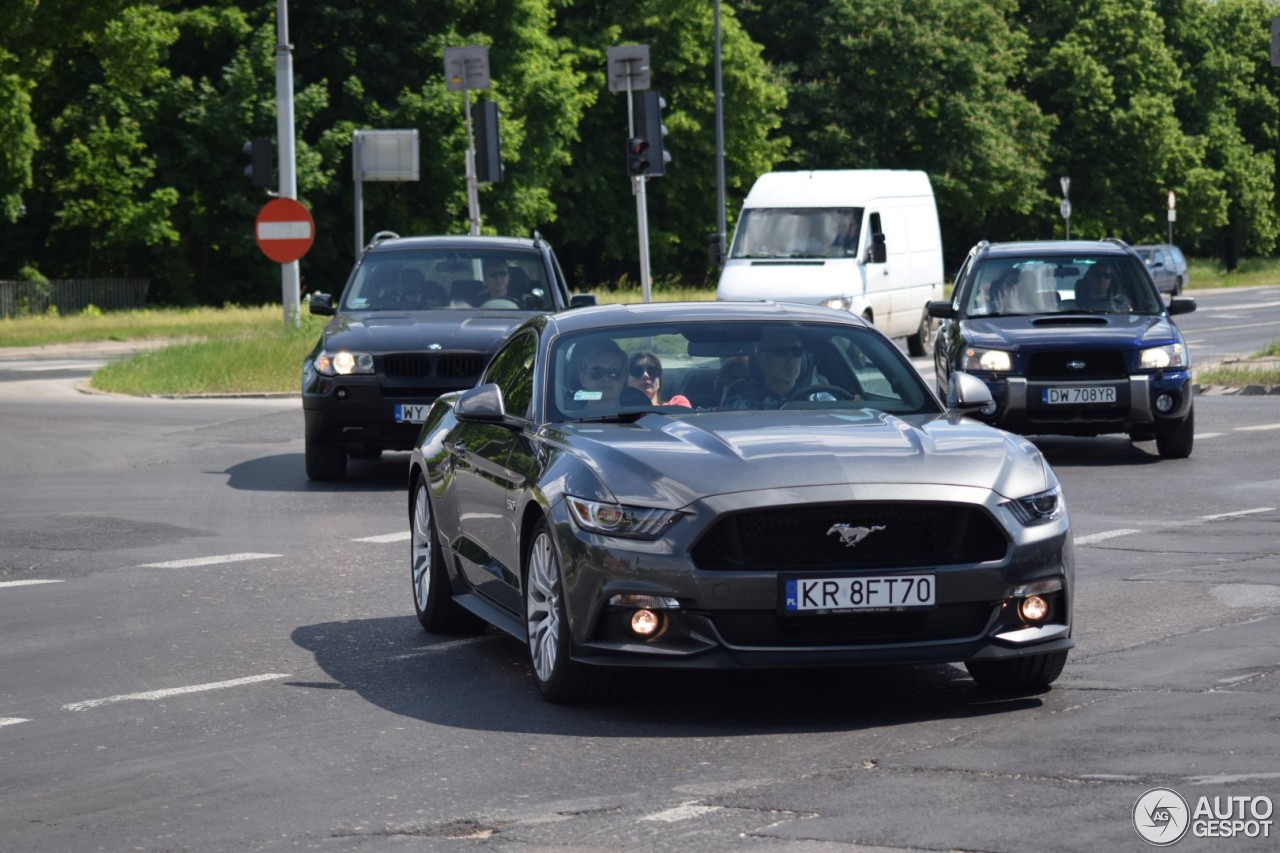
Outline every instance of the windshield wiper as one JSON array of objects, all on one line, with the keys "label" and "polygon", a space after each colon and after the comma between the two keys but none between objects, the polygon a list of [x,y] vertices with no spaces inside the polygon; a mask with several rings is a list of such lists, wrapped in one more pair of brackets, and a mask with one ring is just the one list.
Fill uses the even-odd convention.
[{"label": "windshield wiper", "polygon": [[577,419],[575,422],[580,423],[633,423],[645,415],[652,413],[656,410],[646,409],[624,411],[615,413]]}]

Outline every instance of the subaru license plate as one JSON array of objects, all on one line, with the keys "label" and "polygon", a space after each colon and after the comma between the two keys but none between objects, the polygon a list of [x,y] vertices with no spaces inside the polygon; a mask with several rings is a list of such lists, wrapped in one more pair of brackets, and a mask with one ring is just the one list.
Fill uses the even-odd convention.
[{"label": "subaru license plate", "polygon": [[1047,388],[1042,390],[1042,402],[1047,405],[1062,404],[1072,405],[1087,404],[1116,404],[1116,389],[1112,386],[1100,387],[1069,387]]},{"label": "subaru license plate", "polygon": [[906,575],[843,577],[788,577],[783,579],[783,610],[787,613],[806,613],[864,611],[881,611],[933,607],[936,603],[936,587],[934,574],[911,574]]}]

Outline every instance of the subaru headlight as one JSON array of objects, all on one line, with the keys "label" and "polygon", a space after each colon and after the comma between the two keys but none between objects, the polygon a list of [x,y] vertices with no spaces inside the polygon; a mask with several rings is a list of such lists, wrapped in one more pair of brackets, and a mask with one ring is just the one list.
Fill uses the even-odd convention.
[{"label": "subaru headlight", "polygon": [[1011,356],[1007,351],[969,347],[964,350],[959,369],[970,372],[1008,372],[1012,370]]},{"label": "subaru headlight", "polygon": [[1181,368],[1187,366],[1187,354],[1184,346],[1180,343],[1175,343],[1164,346],[1141,350],[1139,365],[1141,369],[1154,370],[1172,368]]},{"label": "subaru headlight", "polygon": [[317,372],[326,376],[364,374],[371,374],[375,373],[373,356],[368,353],[341,351],[335,353],[322,352],[315,357],[314,367]]},{"label": "subaru headlight", "polygon": [[1028,527],[1049,523],[1061,517],[1065,511],[1060,485],[1056,483],[1049,489],[1036,494],[1010,500],[1004,504],[1021,524]]},{"label": "subaru headlight", "polygon": [[599,502],[570,496],[565,499],[571,515],[578,526],[586,531],[609,536],[652,540],[659,538],[678,516],[676,511],[644,507],[629,506],[610,502]]}]

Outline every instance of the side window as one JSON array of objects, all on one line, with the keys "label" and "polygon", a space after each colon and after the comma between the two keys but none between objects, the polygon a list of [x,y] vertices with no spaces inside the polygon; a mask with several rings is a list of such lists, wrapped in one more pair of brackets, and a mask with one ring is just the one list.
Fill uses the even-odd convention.
[{"label": "side window", "polygon": [[530,420],[533,394],[533,369],[537,345],[537,337],[531,330],[507,342],[493,358],[486,370],[483,381],[497,384],[501,390],[506,411],[511,416]]}]

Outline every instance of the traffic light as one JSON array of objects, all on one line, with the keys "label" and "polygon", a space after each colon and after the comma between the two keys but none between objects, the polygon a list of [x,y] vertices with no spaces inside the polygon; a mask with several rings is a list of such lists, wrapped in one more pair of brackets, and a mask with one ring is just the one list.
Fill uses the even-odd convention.
[{"label": "traffic light", "polygon": [[502,180],[501,146],[499,130],[499,113],[497,104],[489,101],[476,102],[472,109],[472,118],[475,136],[476,154],[475,165],[477,181],[495,183]]},{"label": "traffic light", "polygon": [[244,167],[244,172],[251,180],[253,185],[257,187],[269,187],[272,183],[273,172],[271,160],[271,147],[269,139],[259,137],[246,142],[243,147],[243,152],[249,159],[249,164]]},{"label": "traffic light", "polygon": [[666,106],[665,100],[655,91],[647,90],[639,93],[635,106],[634,124],[640,137],[647,141],[649,150],[644,174],[651,176],[663,176],[665,165],[672,160],[670,154],[664,150],[664,138],[667,134],[667,129],[662,122],[662,111]]},{"label": "traffic light", "polygon": [[628,173],[633,176],[647,175],[650,165],[650,161],[648,153],[649,143],[645,138],[633,138],[628,140]]}]

